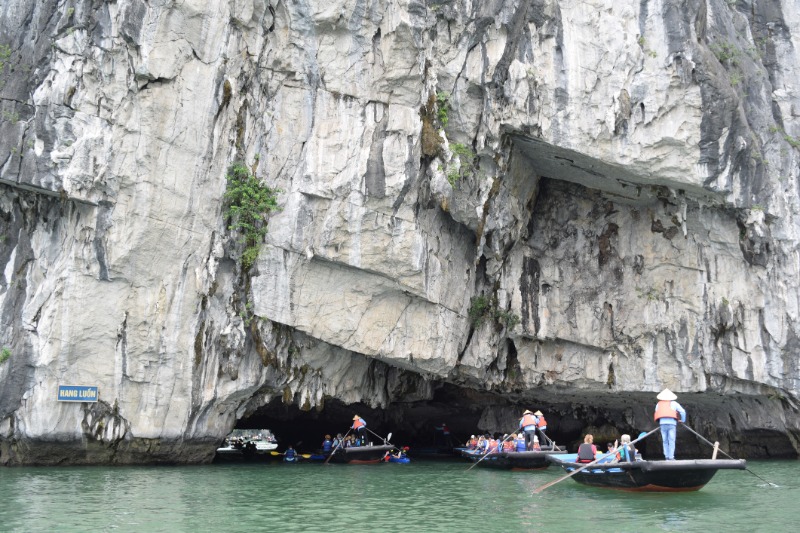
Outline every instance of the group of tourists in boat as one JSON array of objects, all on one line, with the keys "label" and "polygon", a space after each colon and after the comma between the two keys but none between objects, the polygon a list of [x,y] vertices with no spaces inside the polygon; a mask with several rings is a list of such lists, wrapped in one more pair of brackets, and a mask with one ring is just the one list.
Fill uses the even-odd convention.
[{"label": "group of tourists in boat", "polygon": [[539,410],[533,412],[526,409],[519,421],[517,431],[499,436],[495,436],[491,434],[479,435],[472,435],[464,448],[460,449],[461,455],[475,464],[490,468],[517,470],[542,469],[548,467],[547,456],[553,453],[558,453],[565,450],[557,446],[546,434],[547,424],[543,413]]},{"label": "group of tourists in boat", "polygon": [[[699,490],[708,483],[718,470],[727,469],[747,470],[746,461],[733,459],[717,459],[718,443],[713,444],[713,453],[711,459],[676,460],[674,456],[678,424],[686,428],[708,444],[712,444],[686,425],[686,411],[677,401],[677,396],[667,388],[658,394],[653,419],[659,425],[648,432],[641,432],[636,439],[631,439],[630,435],[624,434],[604,453],[599,453],[590,433],[586,435],[575,454],[553,454],[549,459],[563,468],[569,477],[582,484],[598,487],[629,491],[658,492],[682,492]],[[634,445],[657,431],[661,432],[664,460],[644,460]],[[556,482],[551,482],[535,489],[539,492]]]},{"label": "group of tourists in boat", "polygon": [[[747,469],[745,460],[717,459],[718,444],[713,445],[686,425],[686,411],[677,401],[677,396],[667,388],[658,394],[653,419],[659,425],[648,432],[642,432],[633,440],[629,434],[623,434],[613,443],[609,443],[606,452],[599,452],[592,434],[586,434],[576,453],[569,454],[550,439],[545,432],[547,425],[541,412],[524,411],[519,421],[519,431],[501,436],[484,435],[472,436],[460,453],[478,466],[516,470],[547,468],[550,464],[560,465],[568,474],[561,479],[571,478],[584,485],[630,491],[697,491],[707,483],[719,469]],[[675,460],[675,448],[678,423],[715,448],[711,459]],[[645,460],[634,444],[657,432],[661,432],[664,460]],[[541,486],[537,491],[543,490],[560,480]]]},{"label": "group of tourists in boat", "polygon": [[[686,491],[699,490],[721,469],[746,469],[745,460],[717,459],[718,444],[714,445],[686,425],[686,411],[677,401],[677,395],[665,388],[657,397],[653,420],[658,424],[656,428],[639,434],[635,440],[628,434],[623,434],[603,452],[598,451],[593,434],[585,434],[575,453],[568,453],[565,447],[557,445],[547,434],[547,423],[541,410],[524,410],[514,432],[503,434],[473,434],[457,451],[476,466],[512,470],[531,470],[547,468],[551,463],[560,466],[577,482],[592,486],[637,491]],[[276,451],[277,443],[271,434],[237,435],[226,440],[225,446],[217,450],[218,455],[238,454],[244,457],[255,457],[259,452],[282,457],[285,462],[298,462],[305,460],[353,464],[375,464],[383,462],[408,463],[408,447],[398,447],[390,442],[391,434],[384,438],[369,430],[365,419],[356,414],[346,434],[325,435],[318,451],[311,454],[300,454],[291,445],[282,453]],[[711,459],[676,460],[674,456],[678,423],[715,448]],[[645,460],[634,445],[659,430],[662,437],[664,460]],[[436,430],[449,433],[446,424]],[[536,490],[542,490],[551,484],[546,484]]]}]

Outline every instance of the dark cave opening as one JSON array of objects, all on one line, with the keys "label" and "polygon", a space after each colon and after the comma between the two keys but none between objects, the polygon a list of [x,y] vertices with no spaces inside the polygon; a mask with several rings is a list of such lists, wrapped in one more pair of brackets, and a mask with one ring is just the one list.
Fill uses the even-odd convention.
[{"label": "dark cave opening", "polygon": [[[525,409],[542,410],[548,422],[547,435],[573,453],[587,433],[592,433],[600,450],[627,433],[633,438],[656,427],[653,418],[655,394],[647,392],[578,391],[538,391],[540,399],[473,389],[439,382],[431,399],[411,402],[396,401],[384,408],[374,408],[362,403],[349,404],[329,399],[319,408],[304,410],[293,404],[287,405],[278,397],[237,422],[236,429],[269,429],[277,437],[280,451],[291,445],[304,454],[318,450],[326,434],[346,434],[356,413],[367,421],[373,443],[378,444],[391,433],[391,443],[397,446],[410,446],[409,455],[463,445],[471,435],[478,433],[500,435],[517,430],[520,417]],[[797,454],[790,438],[784,432],[762,429],[749,429],[746,435],[734,427],[723,427],[719,423],[723,414],[753,410],[755,399],[740,399],[738,403],[717,394],[694,393],[682,395],[681,402],[689,414],[689,425],[711,441],[720,440],[720,447],[736,458],[796,458]],[[679,428],[676,456],[680,458],[706,458],[711,456],[711,448],[685,428]],[[660,433],[656,432],[636,446],[646,458],[663,459]],[[449,428],[450,438],[446,439],[439,429],[443,423]]]},{"label": "dark cave opening", "polygon": [[[441,383],[430,400],[410,402],[395,402],[382,409],[372,408],[362,403],[346,404],[337,400],[327,400],[321,409],[301,410],[296,404],[286,405],[278,397],[237,422],[236,429],[269,429],[278,439],[280,451],[290,445],[305,454],[319,450],[325,435],[346,434],[352,423],[353,416],[357,414],[366,420],[372,441],[378,444],[391,433],[391,444],[410,447],[409,455],[463,445],[471,436],[478,433],[500,435],[517,430],[519,419],[525,409],[542,410],[548,421],[548,437],[572,451],[582,440],[587,430],[594,431],[596,443],[604,445],[626,432],[636,435],[631,428],[619,423],[619,417],[600,409],[546,403],[522,400],[516,401],[495,393],[480,391]],[[449,429],[449,437],[440,429],[444,424]],[[648,443],[643,443],[640,449],[646,453]],[[653,450],[660,450],[660,441],[656,444]]]}]

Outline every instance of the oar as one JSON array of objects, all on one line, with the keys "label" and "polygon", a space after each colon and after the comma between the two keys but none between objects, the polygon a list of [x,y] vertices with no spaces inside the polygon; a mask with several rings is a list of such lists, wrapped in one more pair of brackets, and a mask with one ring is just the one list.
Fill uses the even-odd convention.
[{"label": "oar", "polygon": [[[703,441],[710,445],[714,448],[714,444],[712,443],[683,422],[681,420],[680,424],[690,431]],[[778,488],[778,485],[770,482],[758,475],[753,472],[747,467],[746,470],[770,486]],[[724,451],[724,450],[717,448],[721,453],[731,459],[735,459]]]},{"label": "oar", "polygon": [[[286,454],[284,453],[275,451],[271,451],[270,454],[274,456],[283,456]],[[311,454],[304,454],[296,453],[296,455],[302,456],[302,457],[307,459],[311,457]]]},{"label": "oar", "polygon": [[[536,494],[541,492],[547,488],[560,482],[589,467],[594,465],[609,456],[617,452],[616,446],[612,451],[602,455],[597,459],[585,465],[570,472],[566,475],[556,480],[536,488],[532,493]],[[633,444],[645,438],[661,428],[657,427],[656,428],[632,441],[629,444]]]},{"label": "oar", "polygon": [[339,441],[336,446],[331,452],[323,464],[327,465],[330,459],[341,445],[344,441],[344,440],[349,434],[352,429],[351,427],[347,432],[342,439],[339,439]]},{"label": "oar", "polygon": [[390,445],[394,446],[390,441],[392,435],[391,431],[385,438],[379,435],[368,428],[367,427],[367,431],[368,431],[378,438],[384,441],[384,444],[387,445],[392,444]]},{"label": "oar", "polygon": [[[467,470],[468,471],[470,470],[483,460],[485,458],[493,452],[490,450],[485,454],[477,461],[470,466]],[[515,433],[512,433],[502,440],[500,444],[497,445],[497,449],[499,450],[504,442],[505,442]]]}]

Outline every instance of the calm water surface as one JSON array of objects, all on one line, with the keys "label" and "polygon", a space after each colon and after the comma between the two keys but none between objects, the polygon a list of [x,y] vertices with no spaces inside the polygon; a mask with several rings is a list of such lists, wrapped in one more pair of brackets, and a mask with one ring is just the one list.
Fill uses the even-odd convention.
[{"label": "calm water surface", "polygon": [[632,494],[585,487],[568,479],[536,495],[531,492],[538,486],[564,475],[555,467],[535,472],[510,472],[486,470],[456,461],[416,461],[406,465],[235,464],[182,467],[118,467],[0,468],[0,532],[23,532],[132,531],[139,532],[344,532],[476,532],[480,533],[602,531],[614,532],[701,531],[709,533],[721,531],[774,532],[795,531],[800,493],[800,462],[748,462],[750,470],[779,487],[771,487],[747,471],[721,471],[700,492],[677,494]]}]

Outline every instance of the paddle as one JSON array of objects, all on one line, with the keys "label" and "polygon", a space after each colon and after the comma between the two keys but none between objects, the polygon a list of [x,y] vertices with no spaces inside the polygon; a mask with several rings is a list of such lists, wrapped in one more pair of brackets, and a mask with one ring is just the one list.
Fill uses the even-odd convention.
[{"label": "paddle", "polygon": [[[306,454],[297,453],[294,455],[307,459],[311,458],[311,454]],[[274,456],[285,456],[285,453],[275,451],[271,451],[270,454]]]},{"label": "paddle", "polygon": [[391,431],[386,438],[384,438],[379,435],[368,428],[367,427],[367,431],[368,431],[378,438],[382,440],[383,440],[385,445],[390,445],[394,446],[390,441],[392,435]]},{"label": "paddle", "polygon": [[339,441],[336,446],[331,452],[323,464],[327,465],[330,459],[341,445],[344,441],[344,440],[349,434],[352,429],[351,427],[347,432],[342,439],[339,439]]},{"label": "paddle", "polygon": [[[483,460],[486,457],[492,453],[491,449],[490,451],[489,451],[485,454],[477,461],[470,466],[467,470],[468,471],[470,470]],[[498,451],[506,441],[514,435],[514,433],[511,433],[505,438],[497,446]]]},{"label": "paddle", "polygon": [[[680,424],[690,431],[703,441],[710,445],[713,447],[716,446],[683,422],[681,420]],[[746,470],[767,484],[772,487],[779,487],[778,485],[770,482],[758,475],[753,472],[747,467]],[[723,449],[716,448],[724,455],[731,459],[735,459],[727,453]]]},{"label": "paddle", "polygon": [[[541,492],[547,488],[560,482],[589,467],[594,465],[605,458],[617,452],[617,446],[610,452],[603,454],[599,458],[576,469],[564,476],[556,480],[536,488],[532,493],[536,494]],[[647,433],[630,442],[631,445],[645,438],[661,428],[657,427]]]}]

